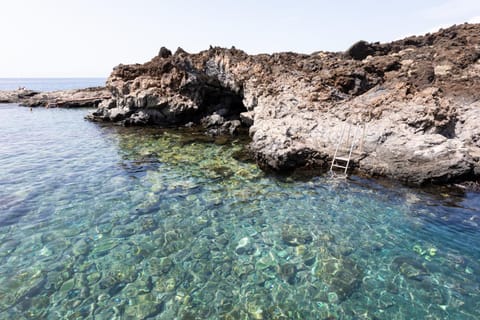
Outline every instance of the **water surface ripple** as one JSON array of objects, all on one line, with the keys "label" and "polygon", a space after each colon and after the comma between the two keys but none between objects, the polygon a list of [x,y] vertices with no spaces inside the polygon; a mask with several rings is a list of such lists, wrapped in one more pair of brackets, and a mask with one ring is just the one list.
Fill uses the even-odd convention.
[{"label": "water surface ripple", "polygon": [[241,140],[206,142],[193,134],[175,131],[104,126],[82,120],[87,110],[26,109],[13,105],[0,105],[0,319],[58,318],[118,319],[480,319],[480,196],[446,188],[416,190],[355,178],[347,182],[321,177],[302,179],[267,175],[251,163],[237,160],[244,144]]}]

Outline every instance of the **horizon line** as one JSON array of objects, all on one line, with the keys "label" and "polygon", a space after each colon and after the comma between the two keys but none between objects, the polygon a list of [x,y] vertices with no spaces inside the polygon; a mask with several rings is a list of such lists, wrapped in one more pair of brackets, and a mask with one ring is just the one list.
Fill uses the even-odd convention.
[{"label": "horizon line", "polygon": [[107,78],[110,76],[0,76],[0,79],[102,79]]}]

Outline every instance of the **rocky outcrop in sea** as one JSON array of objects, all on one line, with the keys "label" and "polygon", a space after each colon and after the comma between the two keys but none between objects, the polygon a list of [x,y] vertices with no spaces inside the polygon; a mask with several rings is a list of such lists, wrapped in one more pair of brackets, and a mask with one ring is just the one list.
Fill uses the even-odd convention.
[{"label": "rocky outcrop in sea", "polygon": [[351,166],[367,175],[391,177],[409,184],[442,183],[479,179],[480,173],[480,24],[463,24],[422,36],[415,36],[385,44],[360,41],[345,52],[319,52],[303,54],[289,52],[270,54],[250,55],[238,49],[212,48],[192,55],[179,48],[174,53],[163,47],[155,58],[145,64],[121,65],[115,67],[106,84],[113,97],[102,102],[97,110],[87,117],[92,120],[117,122],[126,125],[148,125],[177,126],[201,124],[212,134],[229,133],[234,134],[240,126],[248,126],[251,137],[250,150],[261,168],[283,171],[308,166],[328,168],[342,134],[352,125],[352,132],[358,124],[357,142],[353,148]]},{"label": "rocky outcrop in sea", "polygon": [[20,88],[22,89],[7,91],[0,91],[0,103],[17,103],[23,106],[30,107],[58,107],[67,108],[98,107],[101,102],[111,98],[110,91],[103,87],[90,87],[92,88],[65,90],[43,92]]}]

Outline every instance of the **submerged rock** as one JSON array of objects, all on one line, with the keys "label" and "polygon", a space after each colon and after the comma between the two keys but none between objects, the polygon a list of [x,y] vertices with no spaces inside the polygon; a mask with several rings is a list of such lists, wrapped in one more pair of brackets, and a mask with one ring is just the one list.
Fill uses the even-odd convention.
[{"label": "submerged rock", "polygon": [[421,262],[415,259],[408,257],[399,256],[393,259],[392,264],[392,269],[398,272],[408,279],[413,280],[421,281],[425,277],[430,275],[426,267],[424,266],[423,261]]},{"label": "submerged rock", "polygon": [[154,295],[150,294],[143,294],[129,298],[129,303],[125,307],[125,317],[132,319],[148,319],[153,318],[163,312],[165,307],[163,302],[159,301]]},{"label": "submerged rock", "polygon": [[301,228],[295,225],[285,225],[282,229],[282,240],[287,244],[291,246],[297,246],[305,244],[312,242],[312,236],[309,231]]},{"label": "submerged rock", "polygon": [[254,248],[249,238],[247,237],[245,237],[240,239],[236,248],[235,247],[235,252],[237,255],[248,254],[248,255],[253,254],[254,250]]},{"label": "submerged rock", "polygon": [[72,252],[74,256],[86,255],[90,251],[91,247],[89,242],[85,239],[79,239],[72,247]]},{"label": "submerged rock", "polygon": [[45,286],[47,282],[47,278],[43,272],[34,269],[24,270],[24,271],[9,278],[0,278],[2,281],[2,285],[0,288],[0,312],[15,305],[20,304],[24,302],[44,294],[46,290]]},{"label": "submerged rock", "polygon": [[326,300],[331,303],[335,303],[340,300],[341,301],[352,295],[355,290],[357,290],[360,285],[363,275],[362,269],[352,260],[348,258],[327,257],[329,256],[321,258],[316,268],[315,273],[316,276],[329,286],[329,291],[327,295]]}]

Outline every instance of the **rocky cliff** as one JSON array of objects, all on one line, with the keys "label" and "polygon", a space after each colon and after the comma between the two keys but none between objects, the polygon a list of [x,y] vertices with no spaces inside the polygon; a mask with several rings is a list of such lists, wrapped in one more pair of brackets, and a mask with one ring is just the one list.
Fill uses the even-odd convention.
[{"label": "rocky cliff", "polygon": [[[211,133],[234,132],[239,125],[249,126],[252,139],[250,148],[259,165],[267,169],[284,170],[305,166],[327,167],[335,151],[338,141],[345,140],[347,148],[357,131],[357,138],[353,150],[353,166],[364,173],[391,177],[412,184],[437,183],[477,179],[480,175],[480,25],[464,24],[422,36],[416,36],[385,44],[360,41],[343,53],[317,52],[310,54],[285,53],[250,55],[236,49],[211,48],[196,54],[190,54],[179,48],[174,54],[163,47],[157,56],[145,64],[120,65],[114,69],[107,82],[112,98],[103,102],[98,109],[89,116],[90,120],[119,122],[125,125],[155,125],[174,126],[196,123],[204,125]],[[354,124],[349,132],[349,124]]]}]

